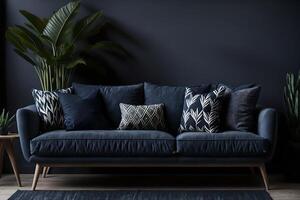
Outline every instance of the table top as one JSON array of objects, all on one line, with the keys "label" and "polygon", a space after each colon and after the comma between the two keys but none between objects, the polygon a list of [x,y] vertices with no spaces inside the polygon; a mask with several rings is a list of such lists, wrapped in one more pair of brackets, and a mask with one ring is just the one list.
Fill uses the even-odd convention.
[{"label": "table top", "polygon": [[19,138],[19,135],[16,133],[10,133],[7,135],[0,135],[0,140],[3,139],[12,139]]}]

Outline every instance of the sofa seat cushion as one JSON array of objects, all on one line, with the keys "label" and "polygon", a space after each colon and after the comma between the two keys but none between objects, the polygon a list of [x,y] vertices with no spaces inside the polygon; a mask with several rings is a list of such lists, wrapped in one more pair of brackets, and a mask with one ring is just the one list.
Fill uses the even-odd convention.
[{"label": "sofa seat cushion", "polygon": [[80,157],[114,156],[118,157],[123,156],[167,156],[172,154],[176,150],[175,145],[176,141],[174,137],[168,133],[160,131],[122,130],[98,130],[76,131],[68,131],[60,130],[58,131],[53,131],[45,133],[31,140],[30,145],[32,155],[50,157],[75,157],[82,156]]},{"label": "sofa seat cushion", "polygon": [[268,153],[270,145],[268,140],[255,134],[250,132],[230,131],[219,133],[193,132],[186,132],[181,134],[177,136],[177,152],[181,155],[185,156],[226,157],[249,157],[264,156]]}]

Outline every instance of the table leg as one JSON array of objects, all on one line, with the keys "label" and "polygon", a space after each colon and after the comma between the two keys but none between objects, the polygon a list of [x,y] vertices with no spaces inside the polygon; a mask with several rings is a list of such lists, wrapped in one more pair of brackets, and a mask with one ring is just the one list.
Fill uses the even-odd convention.
[{"label": "table leg", "polygon": [[3,152],[4,150],[4,146],[2,142],[0,144],[0,178],[1,178],[3,170],[3,164],[4,156]]},{"label": "table leg", "polygon": [[20,178],[18,170],[17,163],[16,163],[14,154],[13,145],[12,141],[7,141],[5,145],[6,146],[6,150],[10,160],[15,176],[19,187],[22,187]]}]

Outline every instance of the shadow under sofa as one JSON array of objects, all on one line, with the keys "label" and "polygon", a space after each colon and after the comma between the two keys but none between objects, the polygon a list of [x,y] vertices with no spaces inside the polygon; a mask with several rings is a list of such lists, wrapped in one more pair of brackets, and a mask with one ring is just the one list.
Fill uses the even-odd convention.
[{"label": "shadow under sofa", "polygon": [[[132,166],[137,167],[242,167],[259,168],[263,178],[265,186],[268,190],[268,179],[265,167],[265,163],[271,159],[275,150],[277,133],[277,114],[275,110],[270,108],[257,109],[256,132],[225,131],[220,133],[207,133],[185,132],[178,135],[175,129],[168,132],[153,130],[83,130],[75,131],[57,130],[46,132],[41,132],[41,126],[39,117],[35,105],[31,105],[17,110],[17,122],[21,143],[22,152],[27,161],[36,164],[34,179],[32,185],[32,191],[36,188],[39,176],[43,168],[54,167],[128,167]],[[106,86],[102,91],[104,96],[111,95],[115,92],[119,94],[114,103],[107,99],[108,108],[114,109],[119,102],[126,101],[125,96],[122,96],[120,92],[124,89],[119,86]],[[143,103],[152,103],[147,101],[147,88],[142,85]],[[95,86],[83,86],[85,92],[97,89],[100,89]],[[174,118],[173,112],[166,113],[167,119]],[[175,126],[180,120],[180,116],[176,116]],[[128,94],[128,87],[123,90]],[[181,93],[178,98],[182,95],[182,88],[180,88]],[[166,105],[166,109],[173,109]],[[179,107],[174,109],[183,110]],[[135,98],[135,94],[130,96]],[[168,97],[160,96],[165,99]],[[176,93],[176,89],[172,92]],[[164,102],[167,104],[171,102]]]}]

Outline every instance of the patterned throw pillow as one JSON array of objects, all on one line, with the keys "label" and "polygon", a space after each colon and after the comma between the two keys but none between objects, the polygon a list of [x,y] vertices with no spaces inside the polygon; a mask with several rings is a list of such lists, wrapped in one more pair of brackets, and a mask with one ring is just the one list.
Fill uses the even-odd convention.
[{"label": "patterned throw pillow", "polygon": [[221,123],[220,122],[220,109],[221,99],[226,89],[223,85],[215,90],[209,93],[205,94],[199,94],[195,95],[191,89],[192,88],[186,88],[184,105],[181,122],[180,127],[180,132],[194,131],[201,132],[207,132],[211,133],[218,132],[220,128]]},{"label": "patterned throw pillow", "polygon": [[32,92],[32,95],[34,99],[36,107],[42,122],[43,122],[43,129],[46,130],[60,129],[64,128],[64,118],[63,111],[59,102],[58,93],[72,93],[72,88],[66,88],[68,89],[63,89],[56,91],[46,91],[38,90],[34,89]]},{"label": "patterned throw pillow", "polygon": [[144,105],[132,105],[121,103],[120,104],[121,116],[122,118],[119,126],[118,129],[123,130],[165,130],[166,128],[166,124],[164,114],[164,104]]}]

